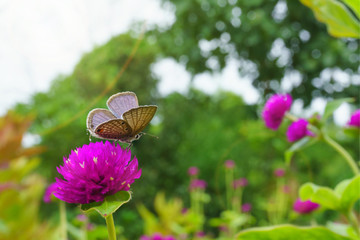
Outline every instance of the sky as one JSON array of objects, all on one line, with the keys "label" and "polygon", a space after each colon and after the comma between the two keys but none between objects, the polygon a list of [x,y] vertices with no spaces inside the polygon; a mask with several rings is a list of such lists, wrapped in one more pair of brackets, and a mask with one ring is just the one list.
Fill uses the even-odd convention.
[{"label": "sky", "polygon": [[[134,0],[130,1],[120,0],[64,0],[60,1],[52,0],[0,0],[0,72],[2,77],[0,81],[0,116],[18,102],[27,102],[34,93],[47,91],[52,81],[60,74],[70,74],[83,54],[90,51],[96,46],[106,43],[111,37],[127,31],[134,21],[145,21],[148,29],[155,24],[163,26],[170,26],[174,20],[174,14],[169,7],[162,8],[159,0]],[[204,73],[196,76],[192,85],[210,94],[222,89],[234,92],[241,96],[248,104],[257,104],[261,98],[251,84],[251,79],[241,78],[237,70],[239,63],[231,59],[221,73],[214,74]],[[185,93],[190,83],[190,75],[183,66],[170,59],[162,59],[153,65],[152,71],[160,77],[159,90],[161,94],[165,95],[175,91]],[[351,111],[348,105],[343,105],[334,118],[338,124],[345,124]],[[322,112],[326,103],[324,99],[315,99],[310,110],[307,115],[315,111]],[[295,102],[294,109],[299,112],[302,108],[301,102]]]}]

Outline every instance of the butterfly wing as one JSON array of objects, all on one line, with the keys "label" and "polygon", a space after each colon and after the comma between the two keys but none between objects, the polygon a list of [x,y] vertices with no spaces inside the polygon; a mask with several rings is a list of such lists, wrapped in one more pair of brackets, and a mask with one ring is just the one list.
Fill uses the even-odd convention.
[{"label": "butterfly wing", "polygon": [[112,119],[97,126],[94,131],[95,133],[95,137],[111,140],[119,140],[123,142],[128,142],[128,141],[131,137],[132,130],[128,123],[125,121],[121,119]]},{"label": "butterfly wing", "polygon": [[138,107],[138,100],[136,94],[132,92],[122,92],[115,94],[110,97],[107,102],[107,105],[110,110],[117,118],[121,118],[124,113],[129,110]]},{"label": "butterfly wing", "polygon": [[123,114],[123,118],[129,125],[132,129],[132,135],[134,136],[139,133],[147,126],[154,116],[157,109],[157,106],[153,105],[148,105],[144,106],[140,106],[136,108],[131,109]]},{"label": "butterfly wing", "polygon": [[97,108],[89,112],[88,116],[87,117],[87,127],[91,133],[94,133],[95,128],[100,124],[113,119],[116,119],[116,117],[109,111],[110,110]]}]

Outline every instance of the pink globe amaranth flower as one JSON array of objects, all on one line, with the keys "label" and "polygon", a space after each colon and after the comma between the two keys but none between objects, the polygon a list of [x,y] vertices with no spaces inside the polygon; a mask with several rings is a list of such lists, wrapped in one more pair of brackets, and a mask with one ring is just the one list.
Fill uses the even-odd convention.
[{"label": "pink globe amaranth flower", "polygon": [[265,122],[266,127],[271,128],[269,129],[277,130],[281,124],[283,119],[286,112],[290,110],[292,102],[292,97],[288,94],[284,95],[280,94],[275,94],[269,98],[264,107],[262,114],[262,116]]},{"label": "pink globe amaranth flower", "polygon": [[242,178],[234,180],[233,185],[234,189],[241,188],[239,187],[244,187],[248,185],[248,180],[245,178]]},{"label": "pink globe amaranth flower", "polygon": [[318,208],[320,205],[309,200],[303,201],[302,201],[299,199],[297,199],[294,204],[293,206],[293,210],[301,214],[305,214],[310,213]]},{"label": "pink globe amaranth flower", "polygon": [[166,236],[162,239],[165,240],[176,240],[176,238],[172,236],[168,235],[169,236]]},{"label": "pink globe amaranth flower", "polygon": [[43,198],[43,201],[46,203],[50,203],[51,201],[51,196],[53,195],[57,188],[57,186],[56,182],[52,183],[46,188]]},{"label": "pink globe amaranth flower", "polygon": [[152,238],[148,236],[144,235],[142,235],[139,240],[152,240]]},{"label": "pink globe amaranth flower", "polygon": [[285,174],[285,170],[282,168],[278,168],[274,170],[274,174],[276,177],[280,177],[279,178],[284,176]]},{"label": "pink globe amaranth flower", "polygon": [[130,149],[124,149],[107,141],[104,143],[100,142],[92,143],[83,146],[71,152],[68,158],[64,158],[63,166],[57,167],[58,172],[62,175],[64,179],[56,178],[57,188],[54,194],[57,198],[69,203],[83,204],[103,201],[106,196],[112,195],[120,191],[128,191],[132,183],[141,176],[141,170],[138,169],[138,162],[135,156],[131,162],[131,153]]},{"label": "pink globe amaranth flower", "polygon": [[190,183],[189,189],[191,190],[189,191],[192,191],[196,189],[205,189],[207,185],[207,182],[205,180],[197,179],[193,179]]},{"label": "pink globe amaranth flower", "polygon": [[197,175],[199,171],[197,167],[193,166],[189,168],[188,171],[188,175],[193,176]]},{"label": "pink globe amaranth flower", "polygon": [[350,119],[347,124],[349,126],[360,128],[360,109],[356,110],[351,116]]},{"label": "pink globe amaranth flower", "polygon": [[299,119],[291,124],[288,128],[286,135],[289,142],[293,142],[301,139],[306,136],[310,136],[314,137],[316,135],[307,129],[308,124],[309,124],[307,120],[303,119]]},{"label": "pink globe amaranth flower", "polygon": [[284,185],[283,188],[283,193],[288,194],[290,193],[291,189],[289,185]]},{"label": "pink globe amaranth flower", "polygon": [[206,236],[205,232],[201,231],[200,232],[196,232],[195,235],[197,238],[202,238]]},{"label": "pink globe amaranth flower", "polygon": [[163,240],[163,238],[161,234],[159,233],[155,233],[154,235],[153,233],[151,240]]},{"label": "pink globe amaranth flower", "polygon": [[233,169],[235,166],[235,162],[232,160],[226,160],[224,164],[225,168],[228,169]]},{"label": "pink globe amaranth flower", "polygon": [[241,208],[243,213],[244,212],[247,213],[245,212],[250,212],[252,208],[252,205],[249,203],[244,203]]}]

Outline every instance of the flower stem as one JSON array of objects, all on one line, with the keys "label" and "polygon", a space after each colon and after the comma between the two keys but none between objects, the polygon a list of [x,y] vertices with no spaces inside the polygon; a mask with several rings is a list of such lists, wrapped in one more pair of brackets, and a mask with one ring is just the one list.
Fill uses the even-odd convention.
[{"label": "flower stem", "polygon": [[59,201],[60,219],[60,225],[61,233],[60,231],[61,237],[60,239],[65,240],[67,240],[67,228],[66,211],[65,202],[61,201]]},{"label": "flower stem", "polygon": [[360,174],[360,170],[355,161],[351,156],[342,146],[332,139],[326,134],[323,133],[323,137],[326,143],[328,144],[336,150],[347,162],[351,168],[355,175]]},{"label": "flower stem", "polygon": [[108,236],[109,240],[116,240],[116,233],[114,223],[113,216],[114,215],[110,214],[104,219],[106,219],[106,223],[108,231]]}]

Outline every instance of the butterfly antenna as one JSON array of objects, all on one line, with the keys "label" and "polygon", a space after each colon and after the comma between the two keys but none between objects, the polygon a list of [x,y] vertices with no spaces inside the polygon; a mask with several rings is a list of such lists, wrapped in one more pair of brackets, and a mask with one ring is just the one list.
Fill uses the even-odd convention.
[{"label": "butterfly antenna", "polygon": [[140,132],[144,135],[147,135],[151,137],[153,137],[157,139],[159,139],[159,137],[148,133],[142,132]]}]

